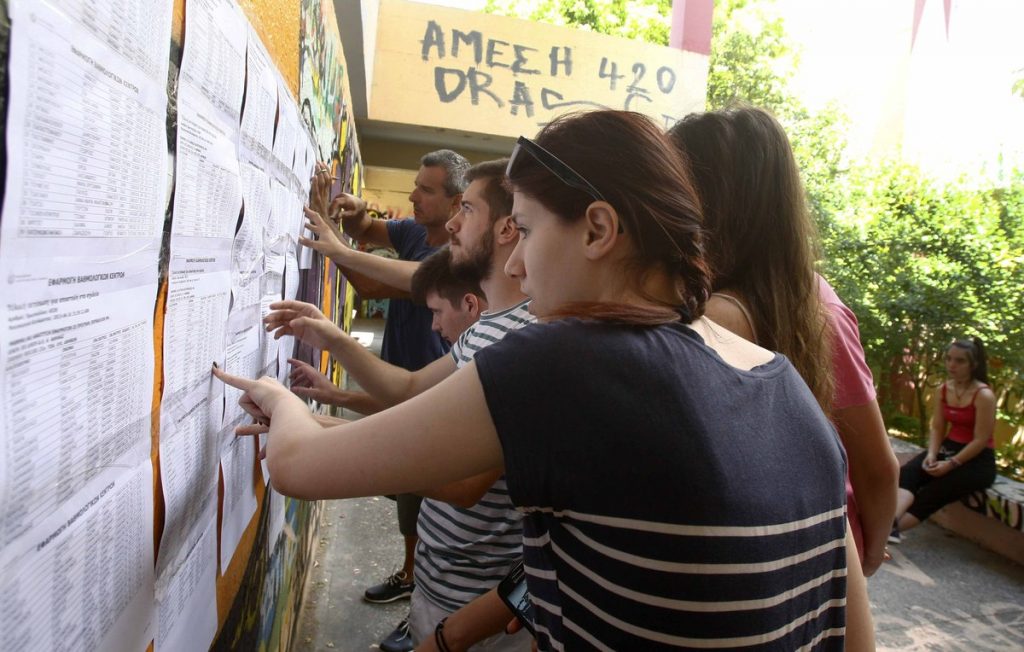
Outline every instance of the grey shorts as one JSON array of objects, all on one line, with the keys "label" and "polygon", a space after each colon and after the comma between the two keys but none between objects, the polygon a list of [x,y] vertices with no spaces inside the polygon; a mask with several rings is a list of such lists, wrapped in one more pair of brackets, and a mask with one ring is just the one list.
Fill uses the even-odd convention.
[{"label": "grey shorts", "polygon": [[[434,604],[422,595],[422,591],[414,591],[411,600],[409,619],[410,633],[414,644],[418,645],[424,641],[433,637],[437,622],[451,613]],[[513,635],[498,633],[476,644],[470,648],[470,652],[529,652],[532,648],[533,640],[529,632],[524,629]]]}]

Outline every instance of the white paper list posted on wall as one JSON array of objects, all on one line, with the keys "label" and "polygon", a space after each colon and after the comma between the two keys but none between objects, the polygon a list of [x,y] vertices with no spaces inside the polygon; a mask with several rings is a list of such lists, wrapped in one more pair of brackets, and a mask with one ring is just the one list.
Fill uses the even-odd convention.
[{"label": "white paper list posted on wall", "polygon": [[223,398],[222,393],[212,398],[209,387],[199,385],[184,399],[170,407],[164,406],[161,418],[160,467],[165,509],[165,523],[160,545],[157,572],[159,578],[174,572],[201,535],[208,522],[216,519],[219,450],[218,437]]},{"label": "white paper list posted on wall", "polygon": [[[220,567],[222,575],[226,572],[245,530],[258,506],[255,490],[255,437],[235,437],[229,448],[222,453],[221,466],[224,483],[224,497],[221,526]],[[251,422],[251,418],[240,422]]]},{"label": "white paper list posted on wall", "polygon": [[180,74],[181,89],[188,87],[197,91],[216,109],[217,119],[238,129],[245,81],[247,31],[247,21],[234,0],[188,0],[183,56]]},{"label": "white paper list posted on wall", "polygon": [[173,0],[59,0],[59,9],[76,23],[160,85],[165,85],[169,63],[168,46],[171,35]]},{"label": "white paper list posted on wall", "polygon": [[176,652],[186,650],[207,650],[212,643],[217,630],[216,586],[217,570],[217,546],[216,523],[211,516],[204,530],[182,562],[158,580],[156,588],[156,601],[155,652]]},{"label": "white paper list posted on wall", "polygon": [[257,168],[247,163],[241,163],[241,181],[244,211],[243,219],[234,238],[231,255],[233,310],[259,304],[260,280],[264,271],[264,239],[270,212],[270,189],[268,178]]},{"label": "white paper list posted on wall", "polygon": [[166,89],[117,56],[46,3],[15,2],[11,4],[13,24],[10,61],[11,85],[7,135],[7,179],[0,239],[5,266],[20,260],[113,258],[152,248],[153,265],[158,253],[166,193],[167,147],[165,131]]},{"label": "white paper list posted on wall", "polygon": [[[224,368],[226,373],[247,378],[258,378],[262,367],[260,338],[263,331],[260,318],[260,308],[258,303],[238,310],[233,310],[229,316],[226,337]],[[234,422],[247,415],[239,402],[243,394],[241,390],[225,385],[224,389],[225,405],[222,426]],[[226,441],[221,441],[221,454],[234,441],[234,435],[229,433]]]},{"label": "white paper list posted on wall", "polygon": [[[231,283],[229,249],[218,250],[172,251],[169,272],[167,304],[165,321],[163,374],[164,378],[164,408],[180,394],[188,393],[197,385],[210,382],[212,363],[223,364],[225,327],[229,309]],[[230,247],[230,241],[221,241],[222,247]]]},{"label": "white paper list posted on wall", "polygon": [[237,152],[237,124],[233,127],[215,119],[208,101],[194,91],[183,88],[179,95],[175,199],[172,223],[172,249],[176,246],[202,246],[192,239],[211,238],[232,239],[242,202],[242,193]]},{"label": "white paper list posted on wall", "polygon": [[153,327],[152,308],[156,294],[155,270],[146,256],[133,256],[113,264],[53,263],[33,276],[3,277],[6,299],[0,306],[0,370],[0,510],[0,542],[5,553],[20,550],[30,533],[51,527],[63,506],[83,500],[79,493],[92,483],[105,482],[149,457],[153,384]]},{"label": "white paper list posted on wall", "polygon": [[50,535],[42,539],[14,564],[5,567],[0,585],[0,650],[92,650],[136,652],[145,649],[152,638],[154,588],[153,563],[153,488],[151,463],[148,459],[97,490],[92,498]]},{"label": "white paper list posted on wall", "polygon": [[278,106],[278,76],[266,49],[250,24],[248,36],[246,78],[246,90],[241,124],[242,142],[252,155],[260,159],[269,161],[272,155],[275,120]]}]

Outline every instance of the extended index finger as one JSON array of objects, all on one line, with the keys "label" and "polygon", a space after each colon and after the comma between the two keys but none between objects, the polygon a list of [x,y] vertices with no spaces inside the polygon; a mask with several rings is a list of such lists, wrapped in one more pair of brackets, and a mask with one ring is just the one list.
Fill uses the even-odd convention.
[{"label": "extended index finger", "polygon": [[258,381],[226,373],[218,367],[214,367],[212,370],[214,376],[226,384],[235,388],[247,392],[255,386]]}]

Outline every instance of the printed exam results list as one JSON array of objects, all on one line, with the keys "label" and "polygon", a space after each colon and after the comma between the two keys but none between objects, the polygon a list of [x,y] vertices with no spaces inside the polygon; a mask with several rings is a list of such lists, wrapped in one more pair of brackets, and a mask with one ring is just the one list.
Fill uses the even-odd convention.
[{"label": "printed exam results list", "polygon": [[140,650],[147,647],[154,630],[153,466],[150,458],[154,385],[154,316],[161,236],[167,200],[166,74],[171,12],[169,0],[93,2],[86,0],[9,0],[11,27],[7,129],[7,173],[0,236],[0,370],[0,649]]},{"label": "printed exam results list", "polygon": [[[283,372],[293,345],[268,338],[259,324],[270,303],[298,292],[298,244],[315,148],[288,89],[236,0],[186,0],[183,52],[174,101],[175,142],[168,143],[168,72],[173,0],[8,0],[11,20],[6,178],[0,234],[0,528],[0,649],[138,650],[203,649],[213,640],[217,626],[216,584],[256,510],[256,441],[235,439],[232,429],[248,418],[237,405],[238,395],[210,379],[211,362],[246,376]],[[161,253],[172,159],[175,179],[169,249]],[[274,502],[271,547],[283,528],[283,501]],[[153,542],[154,505],[163,505],[162,536],[158,548]],[[163,315],[155,315],[161,264],[167,281]],[[218,511],[218,477],[224,478],[223,514]],[[157,440],[160,478],[154,478],[153,443]],[[154,328],[162,317],[161,342],[154,341]],[[153,411],[159,382],[159,411]]]}]

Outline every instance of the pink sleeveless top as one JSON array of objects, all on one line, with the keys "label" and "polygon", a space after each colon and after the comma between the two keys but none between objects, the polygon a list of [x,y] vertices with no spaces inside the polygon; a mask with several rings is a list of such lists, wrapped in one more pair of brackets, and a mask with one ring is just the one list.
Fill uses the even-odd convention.
[{"label": "pink sleeveless top", "polygon": [[[948,405],[946,394],[947,385],[943,383],[941,391],[941,400],[943,415],[950,427],[947,436],[950,440],[962,444],[968,444],[974,439],[974,429],[976,418],[976,408],[974,401],[979,391],[988,385],[983,384],[972,396],[969,404],[962,407]],[[990,448],[994,448],[994,442],[991,436],[986,444]]]}]

